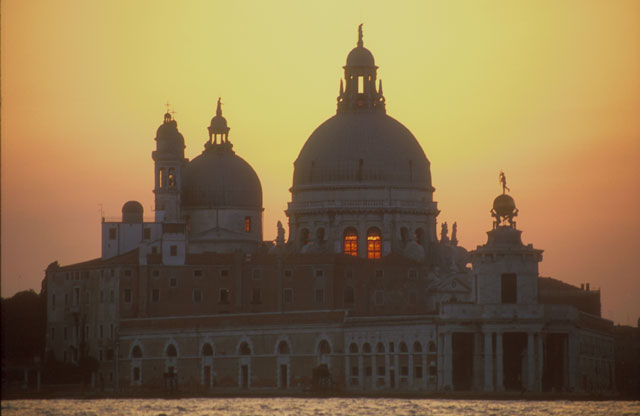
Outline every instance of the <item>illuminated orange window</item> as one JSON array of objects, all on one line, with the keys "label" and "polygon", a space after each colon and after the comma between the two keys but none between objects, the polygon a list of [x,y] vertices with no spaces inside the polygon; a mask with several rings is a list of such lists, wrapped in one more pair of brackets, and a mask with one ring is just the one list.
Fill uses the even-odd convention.
[{"label": "illuminated orange window", "polygon": [[250,232],[251,230],[251,217],[245,217],[244,226],[244,228],[245,232]]},{"label": "illuminated orange window", "polygon": [[373,228],[368,231],[367,236],[367,258],[372,259],[377,259],[381,258],[381,237],[380,232],[377,228]]},{"label": "illuminated orange window", "polygon": [[345,230],[344,239],[344,254],[354,256],[358,256],[358,236],[356,230],[352,228],[348,228],[350,229]]}]

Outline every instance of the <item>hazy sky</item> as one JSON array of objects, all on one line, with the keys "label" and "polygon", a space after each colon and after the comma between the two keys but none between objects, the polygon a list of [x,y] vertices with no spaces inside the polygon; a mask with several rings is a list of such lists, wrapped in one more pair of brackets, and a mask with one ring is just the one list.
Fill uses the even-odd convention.
[{"label": "hazy sky", "polygon": [[373,52],[383,81],[388,113],[406,125],[417,137],[430,161],[441,221],[458,222],[458,238],[468,250],[484,242],[491,223],[489,212],[493,198],[499,193],[498,172],[503,168],[520,212],[517,221],[525,242],[545,250],[540,274],[578,285],[584,281],[602,290],[603,316],[621,323],[634,324],[640,315],[640,156],[640,1],[418,1],[414,2],[190,1],[66,1],[2,0],[2,297],[30,287],[39,290],[46,266],[55,259],[64,265],[100,256],[100,203],[106,216],[119,216],[122,204],[134,198],[145,206],[145,216],[153,216],[153,138],[169,100],[186,141],[189,159],[201,153],[219,95],[231,130],[229,137],[238,155],[251,163],[261,179],[264,195],[264,239],[273,239],[290,196],[293,162],[309,134],[335,111],[340,78],[347,53],[356,45],[358,24],[364,22],[364,45]]}]

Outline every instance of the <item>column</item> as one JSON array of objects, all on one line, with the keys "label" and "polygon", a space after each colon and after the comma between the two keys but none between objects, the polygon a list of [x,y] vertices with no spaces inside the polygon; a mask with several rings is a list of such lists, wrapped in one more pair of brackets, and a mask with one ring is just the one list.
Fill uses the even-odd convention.
[{"label": "column", "polygon": [[346,353],[345,354],[345,387],[347,390],[350,389],[351,384],[350,381],[351,374],[350,357],[348,352]]},{"label": "column", "polygon": [[364,361],[362,352],[361,351],[358,357],[358,381],[360,389],[364,389],[365,388],[364,383],[364,369],[363,367]]},{"label": "column", "polygon": [[534,334],[530,332],[527,335],[527,373],[528,379],[527,388],[530,392],[535,390],[535,368],[534,345]]},{"label": "column", "polygon": [[390,388],[390,353],[388,349],[388,342],[387,345],[385,349],[385,388],[388,389]]},{"label": "column", "polygon": [[411,349],[409,349],[408,360],[408,385],[410,389],[412,389],[414,384],[414,369],[413,358],[414,354]]},{"label": "column", "polygon": [[496,391],[500,392],[504,391],[503,378],[503,344],[502,333],[498,332],[496,334]]},{"label": "column", "polygon": [[422,379],[423,385],[423,389],[426,390],[428,389],[429,369],[427,366],[428,364],[427,356],[428,352],[428,347],[425,346],[424,351],[422,355],[423,381]]},{"label": "column", "polygon": [[484,335],[484,392],[491,392],[494,390],[493,385],[493,341],[491,332],[485,332]]},{"label": "column", "polygon": [[395,342],[394,345],[394,377],[395,389],[399,389],[401,376],[400,375],[399,350],[399,343]]},{"label": "column", "polygon": [[541,393],[542,389],[542,385],[544,358],[544,352],[542,338],[542,334],[538,332],[537,337],[537,361],[536,384],[536,391]]},{"label": "column", "polygon": [[437,389],[442,390],[445,384],[444,381],[444,356],[443,358],[444,350],[444,334],[438,334],[437,362]]},{"label": "column", "polygon": [[451,390],[453,389],[452,380],[452,336],[451,332],[444,333],[444,372],[444,385]]}]

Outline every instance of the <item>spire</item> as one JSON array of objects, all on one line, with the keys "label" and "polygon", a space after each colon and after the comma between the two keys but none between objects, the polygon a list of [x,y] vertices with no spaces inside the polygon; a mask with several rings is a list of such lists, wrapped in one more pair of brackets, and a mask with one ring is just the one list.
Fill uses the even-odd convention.
[{"label": "spire", "polygon": [[362,30],[363,24],[360,24],[358,28],[358,39],[357,46],[361,48],[363,47],[363,32]]},{"label": "spire", "polygon": [[342,96],[344,92],[343,81],[341,78],[340,83],[340,88],[339,92],[340,96]]},{"label": "spire", "polygon": [[379,80],[379,84],[378,93],[380,96],[383,96],[383,91],[382,84],[381,80]]}]

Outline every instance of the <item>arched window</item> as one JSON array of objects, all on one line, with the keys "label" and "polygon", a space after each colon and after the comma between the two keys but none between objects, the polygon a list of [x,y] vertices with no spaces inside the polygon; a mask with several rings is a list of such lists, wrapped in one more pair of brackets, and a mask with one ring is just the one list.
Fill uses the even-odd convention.
[{"label": "arched window", "polygon": [[415,232],[415,238],[416,242],[420,245],[424,245],[425,241],[424,240],[424,230],[421,228],[417,228]]},{"label": "arched window", "polygon": [[418,353],[422,352],[422,345],[417,341],[415,341],[413,347],[413,349],[414,353]]},{"label": "arched window", "polygon": [[329,344],[327,340],[323,340],[319,343],[318,348],[319,355],[320,354],[329,354],[331,353],[331,349]]},{"label": "arched window", "polygon": [[291,353],[290,352],[290,351],[288,343],[285,341],[280,341],[279,345],[278,346],[278,353],[283,355]]},{"label": "arched window", "polygon": [[300,233],[300,246],[302,247],[306,246],[309,242],[309,230],[305,228],[303,228]]},{"label": "arched window", "polygon": [[137,359],[142,358],[142,352],[141,348],[137,345],[133,348],[132,353],[132,358],[136,358]]},{"label": "arched window", "polygon": [[169,168],[168,171],[168,182],[169,188],[174,188],[176,184],[175,177],[175,173],[173,168]]},{"label": "arched window", "polygon": [[409,237],[409,233],[407,228],[406,227],[402,227],[400,230],[400,235],[403,246],[407,244],[405,243],[408,243]]},{"label": "arched window", "polygon": [[343,245],[344,249],[344,254],[354,256],[358,256],[358,236],[357,232],[354,228],[350,227],[345,230],[344,233]]},{"label": "arched window", "polygon": [[321,227],[316,230],[316,239],[318,244],[322,244],[324,242],[325,236],[325,229],[322,227]]},{"label": "arched window", "polygon": [[207,343],[203,345],[202,351],[202,355],[205,356],[211,356],[213,355],[213,351],[212,346],[208,343]]},{"label": "arched window", "polygon": [[354,291],[353,287],[349,286],[346,286],[344,290],[344,303],[346,304],[350,304],[354,303]]},{"label": "arched window", "polygon": [[432,341],[430,342],[429,343],[429,352],[433,353],[437,352],[436,346],[434,342]]},{"label": "arched window", "polygon": [[381,342],[379,342],[376,347],[377,354],[378,353],[383,353],[385,352],[385,348],[383,343]]},{"label": "arched window", "polygon": [[367,238],[367,258],[372,259],[381,259],[381,234],[379,229],[375,227],[368,229]]},{"label": "arched window", "polygon": [[408,349],[406,344],[405,342],[401,342],[399,346],[400,352],[403,353],[408,353]]},{"label": "arched window", "polygon": [[164,183],[164,170],[163,168],[159,168],[158,175],[158,188],[163,188],[165,184]]},{"label": "arched window", "polygon": [[364,345],[363,343],[363,347],[362,349],[364,353],[371,353],[371,347],[369,343],[365,343]]},{"label": "arched window", "polygon": [[167,357],[177,357],[177,351],[174,345],[172,344],[170,344],[167,348],[166,353]]},{"label": "arched window", "polygon": [[358,348],[357,344],[353,343],[351,343],[349,347],[349,352],[352,353],[358,353]]},{"label": "arched window", "polygon": [[247,342],[243,342],[240,346],[239,351],[241,356],[242,355],[251,355],[251,349],[248,343]]}]

